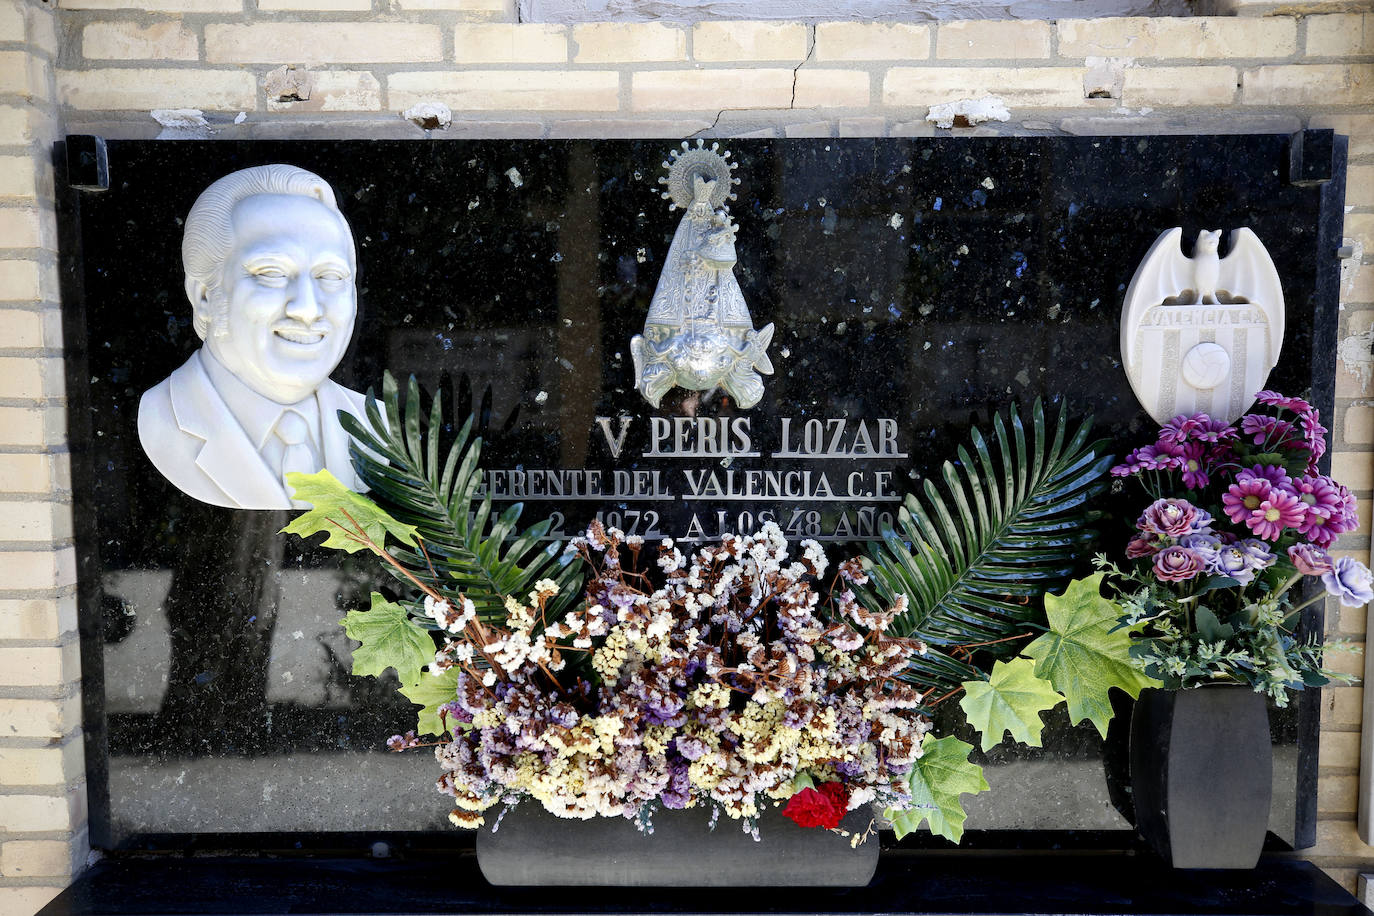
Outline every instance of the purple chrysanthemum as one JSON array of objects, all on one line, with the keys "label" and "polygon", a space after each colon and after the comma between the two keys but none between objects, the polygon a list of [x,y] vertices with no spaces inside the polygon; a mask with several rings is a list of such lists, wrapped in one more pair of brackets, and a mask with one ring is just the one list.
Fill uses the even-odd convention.
[{"label": "purple chrysanthemum", "polygon": [[1305,512],[1303,504],[1295,497],[1283,489],[1272,488],[1267,496],[1244,518],[1244,522],[1250,530],[1261,538],[1271,541],[1277,540],[1285,528],[1299,528],[1303,523]]},{"label": "purple chrysanthemum", "polygon": [[1222,494],[1223,511],[1231,521],[1238,524],[1243,522],[1268,496],[1273,487],[1267,478],[1243,475]]}]

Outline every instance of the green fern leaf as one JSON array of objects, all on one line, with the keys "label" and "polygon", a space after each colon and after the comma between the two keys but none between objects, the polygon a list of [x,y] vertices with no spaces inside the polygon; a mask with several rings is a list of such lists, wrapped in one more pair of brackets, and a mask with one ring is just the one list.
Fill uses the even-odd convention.
[{"label": "green fern leaf", "polygon": [[481,439],[473,436],[472,418],[459,429],[445,453],[439,443],[444,426],[441,398],[436,394],[426,416],[422,410],[419,384],[411,377],[404,398],[390,373],[384,374],[381,407],[369,392],[366,424],[342,412],[339,421],[354,439],[350,451],[356,473],[369,490],[368,496],[391,517],[414,528],[423,542],[423,547],[395,544],[390,552],[422,582],[451,597],[460,592],[474,603],[481,618],[497,622],[505,618],[504,601],[508,594],[523,599],[538,580],[549,578],[559,585],[559,593],[545,609],[551,620],[581,594],[581,572],[562,552],[560,543],[543,541],[551,526],[548,520],[518,531],[522,505],[517,503],[496,514],[489,495],[479,500]]},{"label": "green fern leaf", "polygon": [[[1068,579],[1096,536],[1085,503],[1107,486],[1103,477],[1114,458],[1104,452],[1104,441],[1090,441],[1090,419],[1070,430],[1063,410],[1050,434],[1040,400],[1031,409],[1029,429],[1015,409],[994,418],[991,440],[974,428],[967,446],[959,446],[956,462],[946,462],[940,472],[944,493],[929,479],[922,485],[923,499],[909,493],[899,514],[897,530],[888,529],[869,551],[870,586],[861,597],[873,609],[889,608],[904,594],[909,607],[888,630],[895,635],[921,638],[930,648],[924,655],[914,655],[903,677],[924,688],[948,692],[964,681],[985,677],[967,658],[954,655],[955,647],[991,643],[1014,634],[1039,617],[1037,597]],[[1016,645],[992,646],[992,655],[1015,655]]]}]

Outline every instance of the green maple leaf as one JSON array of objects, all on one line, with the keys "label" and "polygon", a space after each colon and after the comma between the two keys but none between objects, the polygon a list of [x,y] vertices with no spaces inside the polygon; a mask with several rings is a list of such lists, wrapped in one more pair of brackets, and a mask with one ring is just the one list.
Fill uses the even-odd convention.
[{"label": "green maple leaf", "polygon": [[352,674],[359,676],[379,676],[388,668],[394,668],[402,684],[418,682],[423,666],[433,661],[436,647],[429,633],[410,618],[402,606],[385,600],[379,593],[371,594],[371,607],[367,612],[350,611],[341,622],[348,637],[363,643],[353,651]]},{"label": "green maple leaf", "polygon": [[439,715],[439,706],[455,701],[458,667],[451,667],[442,671],[437,675],[425,674],[420,676],[417,681],[399,688],[400,692],[412,702],[422,707],[418,712],[417,733],[439,736],[450,730]]},{"label": "green maple leaf", "polygon": [[973,746],[950,735],[936,740],[928,732],[923,741],[923,756],[915,761],[908,777],[914,807],[903,812],[890,809],[884,813],[892,822],[898,838],[915,831],[923,821],[929,821],[930,831],[956,843],[960,840],[967,815],[962,808],[961,795],[965,793],[976,794],[989,789],[981,768],[967,760]]},{"label": "green maple leaf", "polygon": [[387,533],[410,546],[416,546],[416,527],[399,522],[366,497],[349,489],[327,469],[311,474],[294,472],[287,475],[287,482],[293,487],[295,499],[310,503],[312,507],[296,518],[281,531],[306,538],[322,531],[328,535],[322,546],[352,553],[369,546],[353,532],[360,527],[380,550]]},{"label": "green maple leaf", "polygon": [[1034,661],[1026,658],[1017,658],[1009,662],[995,662],[989,680],[972,680],[963,682],[964,696],[960,702],[970,725],[982,732],[981,744],[984,752],[1001,742],[1004,732],[1009,731],[1015,740],[1036,747],[1041,746],[1041,734],[1044,723],[1039,714],[1052,709],[1065,699],[1049,682],[1034,675]]},{"label": "green maple leaf", "polygon": [[1116,629],[1121,612],[1113,602],[1101,595],[1100,588],[1104,573],[1100,572],[1086,578],[1070,582],[1062,596],[1046,593],[1044,597],[1049,631],[1026,647],[1025,654],[1036,661],[1035,676],[1048,680],[1066,698],[1072,724],[1089,718],[1104,738],[1112,713],[1108,691],[1115,686],[1135,698],[1144,687],[1158,686],[1160,682],[1148,676],[1132,663],[1129,653],[1132,640],[1126,628]]}]

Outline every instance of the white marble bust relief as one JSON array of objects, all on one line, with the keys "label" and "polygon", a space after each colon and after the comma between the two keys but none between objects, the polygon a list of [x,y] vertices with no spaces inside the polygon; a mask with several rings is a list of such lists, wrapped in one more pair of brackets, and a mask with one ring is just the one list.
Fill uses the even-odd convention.
[{"label": "white marble bust relief", "polygon": [[348,456],[349,437],[336,419],[339,409],[362,417],[364,397],[328,379],[349,344],[356,314],[356,256],[352,235],[328,184],[318,176],[290,165],[269,165],[237,171],[216,181],[199,196],[186,221],[182,250],[186,291],[203,346],[169,377],[143,395],[138,414],[139,441],[155,467],[179,489],[203,503],[246,509],[282,509],[294,506],[283,476],[291,471],[315,472],[325,467],[350,486],[358,486]]}]

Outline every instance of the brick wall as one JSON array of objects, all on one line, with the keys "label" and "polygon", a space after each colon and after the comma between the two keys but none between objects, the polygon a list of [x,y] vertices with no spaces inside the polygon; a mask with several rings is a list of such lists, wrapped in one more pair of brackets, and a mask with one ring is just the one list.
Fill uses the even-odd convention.
[{"label": "brick wall", "polygon": [[[37,0],[0,0],[0,418],[0,645],[0,913],[29,913],[68,879],[72,860],[84,860],[84,807],[59,324],[57,320],[49,142],[62,132],[97,132],[109,137],[210,136],[225,138],[450,137],[914,136],[940,133],[925,117],[931,105],[990,93],[1005,100],[1011,119],[953,133],[1070,133],[1287,132],[1304,126],[1332,127],[1352,136],[1347,235],[1374,250],[1374,13],[1321,13],[1322,3],[1306,3],[1307,14],[1221,18],[929,22],[602,22],[568,25],[516,21],[515,0],[143,0],[61,0],[58,11]],[[1366,264],[1343,294],[1335,426],[1335,473],[1358,490],[1367,521],[1374,478],[1374,265]],[[1359,868],[1374,868],[1374,849],[1360,842],[1355,829],[1362,689],[1342,687],[1323,694],[1319,845],[1307,853],[1353,890]],[[421,102],[446,104],[454,114],[448,129],[425,131],[401,114]],[[1364,643],[1365,612],[1330,608],[1329,631]],[[1350,555],[1368,559],[1369,525],[1339,545]],[[198,109],[189,116],[155,121],[153,109]],[[1334,663],[1361,671],[1362,658],[1340,655]]]},{"label": "brick wall", "polygon": [[59,52],[58,15],[42,3],[0,3],[0,265],[0,517],[6,519],[0,527],[0,914],[33,913],[86,861],[84,768],[80,732],[79,660],[76,629],[75,576],[66,438],[60,313],[58,307],[51,143],[61,130],[52,69]]}]

